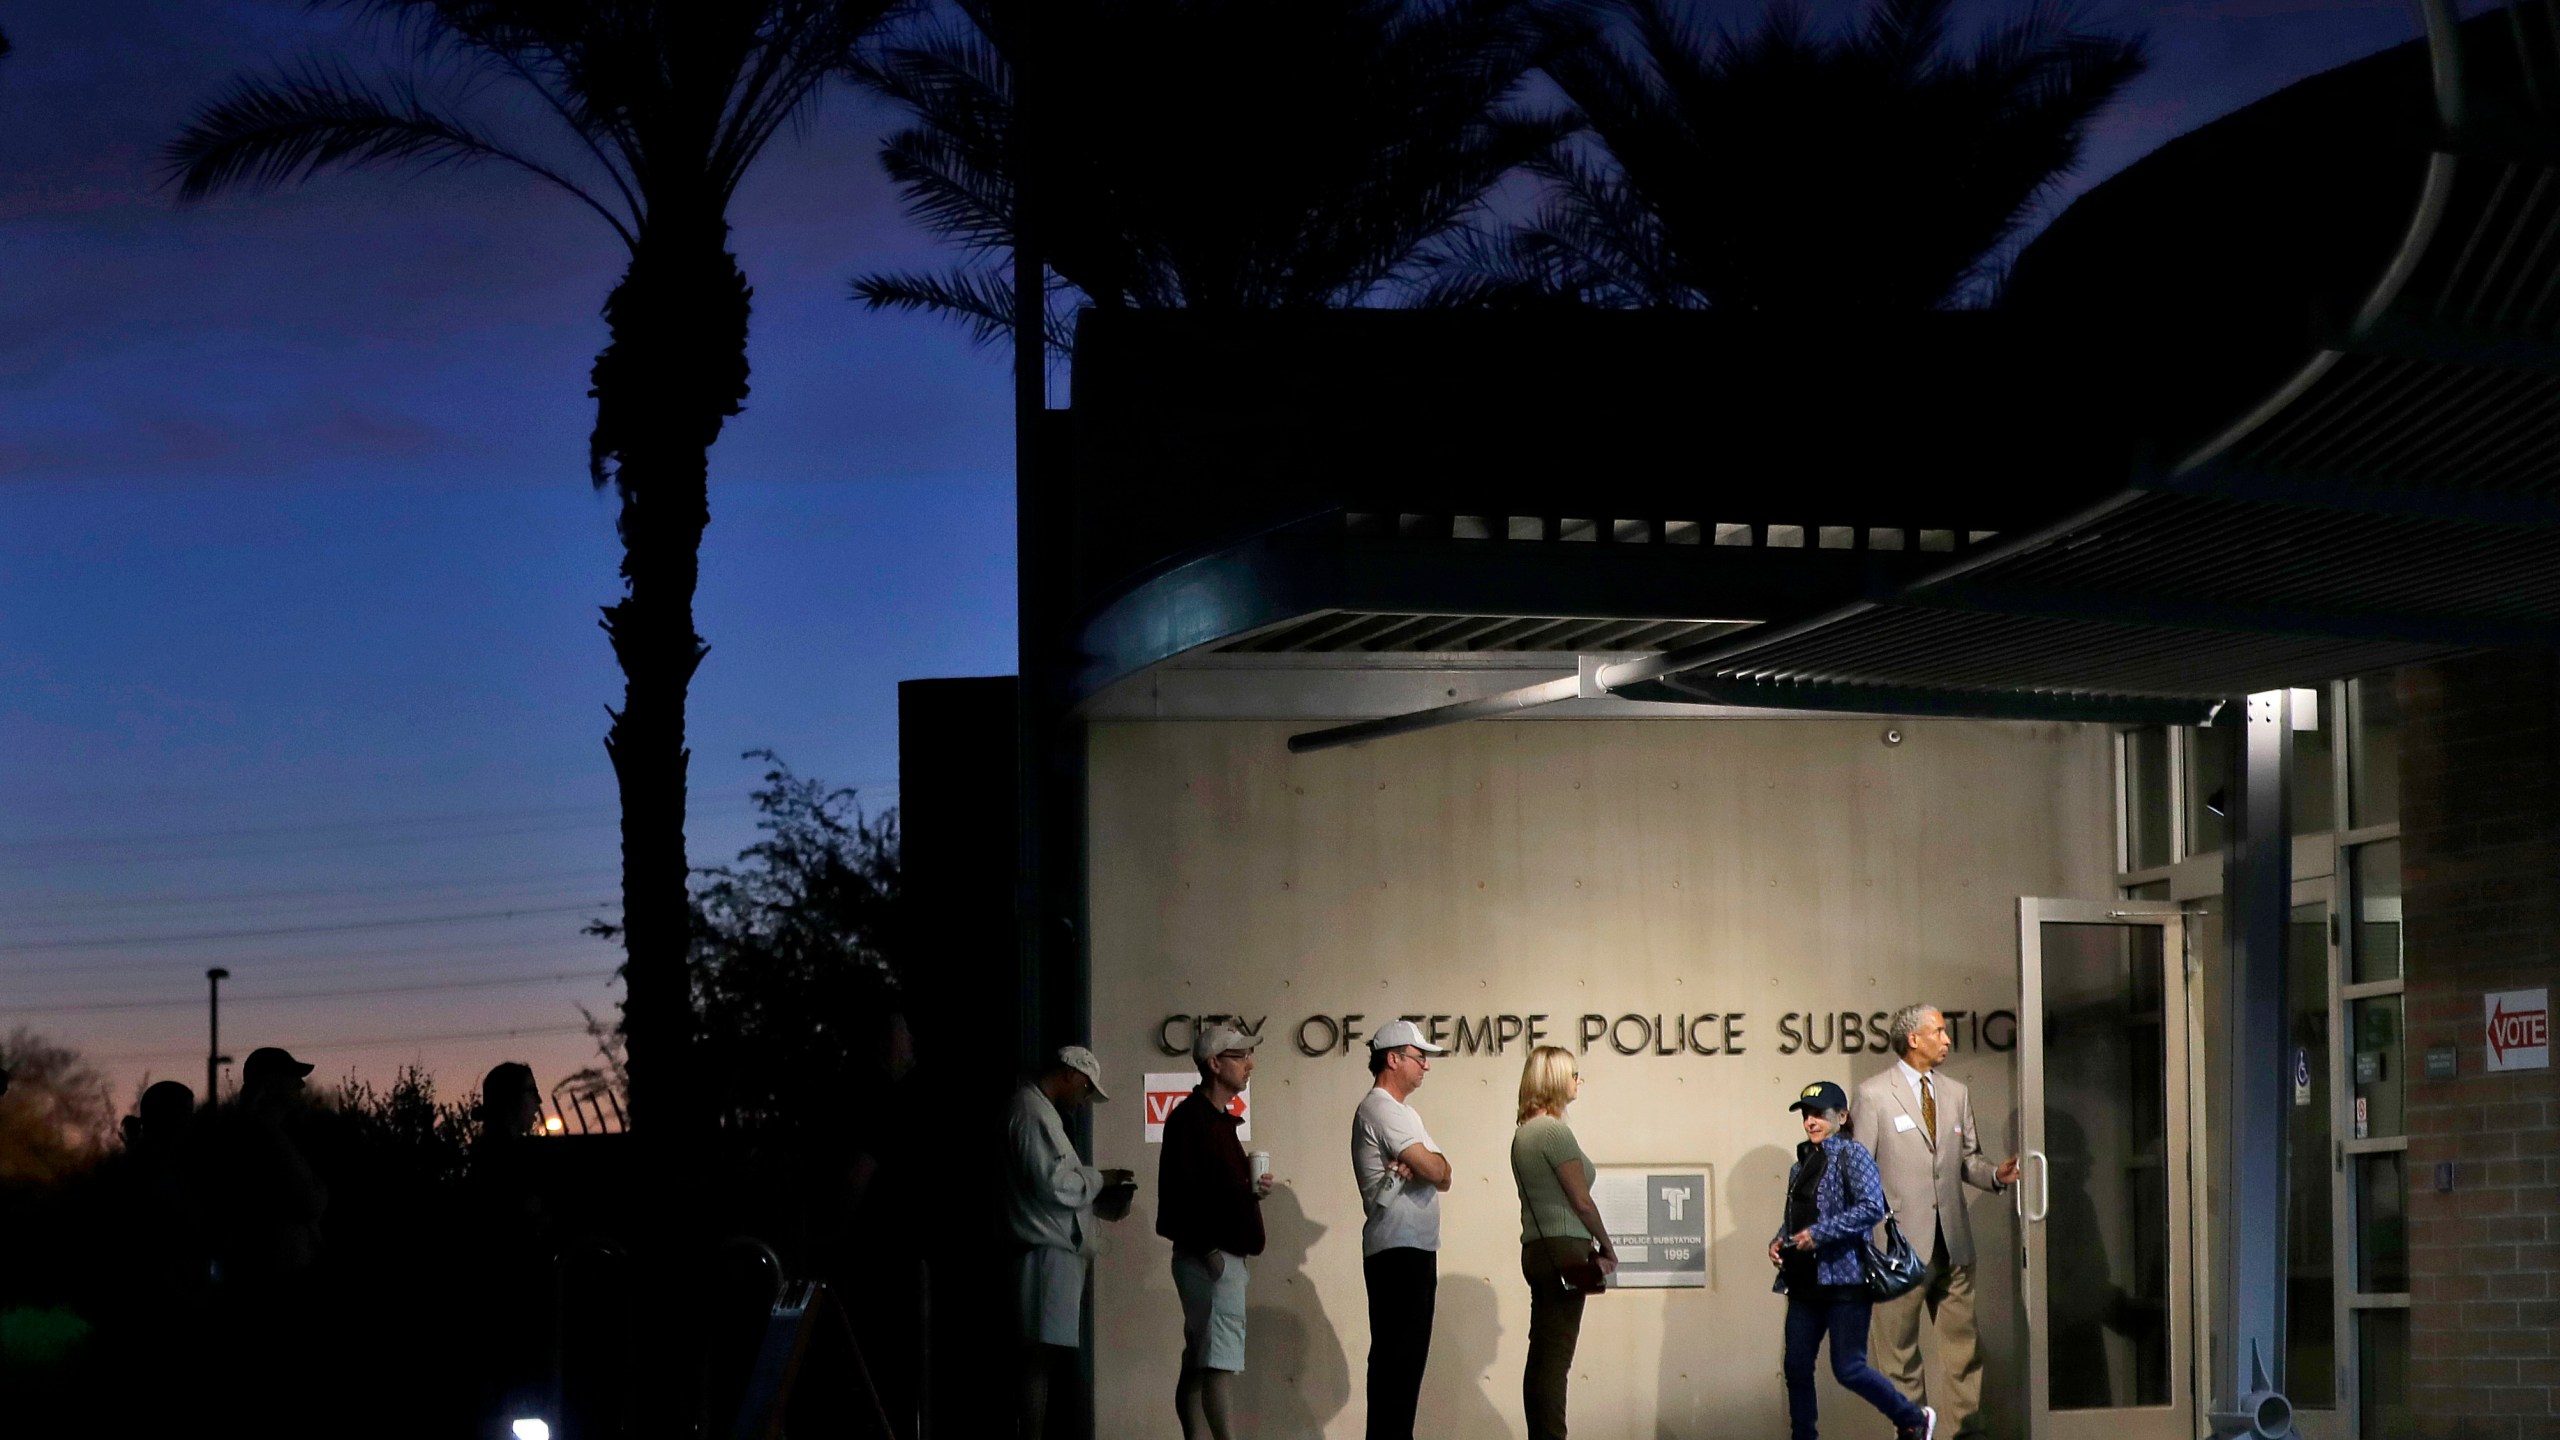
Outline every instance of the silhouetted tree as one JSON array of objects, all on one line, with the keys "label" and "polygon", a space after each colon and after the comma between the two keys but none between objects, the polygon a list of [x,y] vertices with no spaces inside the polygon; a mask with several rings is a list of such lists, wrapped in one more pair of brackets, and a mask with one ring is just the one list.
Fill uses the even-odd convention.
[{"label": "silhouetted tree", "polygon": [[116,1134],[117,1109],[103,1076],[74,1049],[21,1026],[12,1030],[0,1047],[0,1066],[11,1075],[6,1093],[0,1095],[0,1184],[51,1184],[89,1167],[106,1154]]},{"label": "silhouetted tree", "polygon": [[[770,750],[746,752],[770,765],[753,797],[763,838],[739,853],[736,865],[700,869],[694,896],[693,998],[701,1048],[698,1058],[710,1104],[723,1124],[754,1129],[804,1127],[844,1108],[877,1055],[889,1018],[896,1010],[906,943],[896,810],[869,817],[853,792],[797,775]],[[600,922],[590,932],[611,935],[616,927]]]},{"label": "silhouetted tree", "polygon": [[[1261,309],[1355,305],[1413,270],[1418,249],[1465,218],[1504,175],[1546,151],[1565,131],[1559,121],[1506,108],[1539,53],[1530,0],[958,0],[959,21],[929,24],[878,47],[863,78],[915,117],[883,142],[880,160],[918,221],[962,247],[964,259],[946,273],[863,275],[852,289],[869,306],[935,311],[968,322],[982,342],[1010,334],[1016,317],[1008,266],[1027,217],[1065,304],[1078,298],[1100,307]],[[1032,122],[1021,117],[1023,67],[1030,66]]]},{"label": "silhouetted tree", "polygon": [[[852,59],[859,41],[897,0],[328,0],[386,16],[404,29],[414,62],[404,73],[373,80],[326,61],[240,81],[199,112],[167,152],[184,198],[297,182],[333,165],[431,168],[489,160],[515,166],[554,184],[600,216],[626,248],[629,262],[603,306],[612,338],[592,367],[591,481],[617,489],[626,597],[605,609],[603,622],[627,686],[605,740],[621,790],[627,1015],[633,1039],[634,1102],[641,1114],[688,1130],[687,1031],[686,693],[707,647],[694,629],[693,602],[707,507],[708,450],[748,394],[746,348],[751,290],[727,246],[729,201],[765,147]],[[493,85],[530,102],[486,124],[470,102]],[[513,133],[532,115],[554,122],[541,135]]]},{"label": "silhouetted tree", "polygon": [[2142,39],[2082,32],[2059,6],[2036,0],[2019,16],[1991,26],[1960,53],[1947,34],[1953,0],[1869,0],[1861,21],[1845,36],[1816,35],[1796,0],[1774,0],[1747,33],[1712,30],[1675,0],[1564,0],[1549,12],[1573,43],[1560,43],[1545,68],[1576,107],[1588,133],[1534,166],[1548,185],[1532,216],[1504,232],[1466,236],[1431,287],[1435,300],[1513,302],[1565,299],[1609,307],[1805,312],[1917,311],[1984,299],[2037,206],[2080,159],[2088,121],[2146,67]]}]

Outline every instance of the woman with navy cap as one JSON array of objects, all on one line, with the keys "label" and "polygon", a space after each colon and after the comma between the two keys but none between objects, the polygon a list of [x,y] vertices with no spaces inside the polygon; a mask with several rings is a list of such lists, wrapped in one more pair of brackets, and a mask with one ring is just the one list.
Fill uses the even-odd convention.
[{"label": "woman with navy cap", "polygon": [[1824,1080],[1806,1086],[1789,1108],[1801,1112],[1805,1137],[1789,1175],[1784,1217],[1767,1251],[1778,1273],[1772,1289],[1787,1296],[1784,1365],[1793,1440],[1817,1440],[1814,1356],[1827,1336],[1835,1380],[1894,1421],[1898,1440],[1931,1440],[1935,1413],[1908,1400],[1866,1360],[1872,1299],[1866,1288],[1860,1250],[1862,1239],[1886,1218],[1887,1204],[1873,1157],[1864,1146],[1846,1138],[1848,1096],[1838,1084]]}]

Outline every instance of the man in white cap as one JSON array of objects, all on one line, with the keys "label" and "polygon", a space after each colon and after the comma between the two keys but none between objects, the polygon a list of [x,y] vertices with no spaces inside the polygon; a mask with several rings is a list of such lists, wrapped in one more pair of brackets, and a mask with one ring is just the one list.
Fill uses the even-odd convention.
[{"label": "man in white cap", "polygon": [[1236,1101],[1249,1084],[1258,1037],[1224,1022],[1199,1026],[1192,1051],[1203,1082],[1168,1115],[1164,1127],[1160,1169],[1157,1232],[1173,1243],[1172,1275],[1183,1310],[1185,1343],[1176,1395],[1177,1415],[1185,1440],[1195,1440],[1203,1425],[1213,1440],[1229,1440],[1228,1387],[1232,1376],[1244,1370],[1247,1258],[1263,1251],[1265,1236],[1259,1205],[1272,1186],[1271,1175],[1255,1176],[1237,1137],[1242,1121]]},{"label": "man in white cap", "polygon": [[1370,1039],[1370,1068],[1375,1084],[1356,1106],[1350,1147],[1356,1180],[1366,1217],[1361,1238],[1371,1336],[1367,1372],[1367,1440],[1411,1440],[1434,1321],[1440,1232],[1439,1196],[1451,1187],[1452,1169],[1408,1101],[1429,1073],[1429,1057],[1448,1052],[1427,1040],[1416,1023],[1400,1019],[1382,1026]]},{"label": "man in white cap", "polygon": [[1066,1132],[1061,1112],[1106,1099],[1099,1061],[1087,1047],[1071,1045],[1059,1049],[1053,1063],[1015,1093],[1008,1119],[1011,1162],[1006,1211],[1010,1236],[1017,1249],[1018,1333],[1023,1345],[1017,1431],[1022,1440],[1038,1440],[1044,1430],[1046,1401],[1052,1370],[1074,1354],[1080,1345],[1082,1299],[1089,1263],[1094,1203],[1108,1188],[1135,1185],[1132,1171],[1100,1170],[1085,1163]]}]

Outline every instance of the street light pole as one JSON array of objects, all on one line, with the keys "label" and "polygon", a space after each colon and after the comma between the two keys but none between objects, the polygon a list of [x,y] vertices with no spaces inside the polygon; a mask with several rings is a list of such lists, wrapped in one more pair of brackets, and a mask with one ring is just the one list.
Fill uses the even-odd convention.
[{"label": "street light pole", "polygon": [[231,976],[227,968],[213,967],[206,971],[209,988],[209,1040],[207,1060],[205,1104],[212,1105],[218,1098],[218,1079],[219,1067],[228,1057],[222,1055],[219,1040],[219,983]]}]

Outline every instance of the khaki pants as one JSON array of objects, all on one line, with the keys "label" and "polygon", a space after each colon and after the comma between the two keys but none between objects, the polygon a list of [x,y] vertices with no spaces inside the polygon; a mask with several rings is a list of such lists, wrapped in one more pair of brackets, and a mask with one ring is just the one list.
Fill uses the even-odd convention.
[{"label": "khaki pants", "polygon": [[1916,1403],[1928,1404],[1920,1339],[1924,1308],[1933,1325],[1940,1361],[1948,1376],[1947,1391],[1936,1403],[1939,1436],[1980,1435],[1981,1374],[1972,1267],[1948,1264],[1942,1236],[1934,1236],[1927,1281],[1907,1294],[1874,1306],[1870,1337],[1871,1361],[1902,1394]]}]

